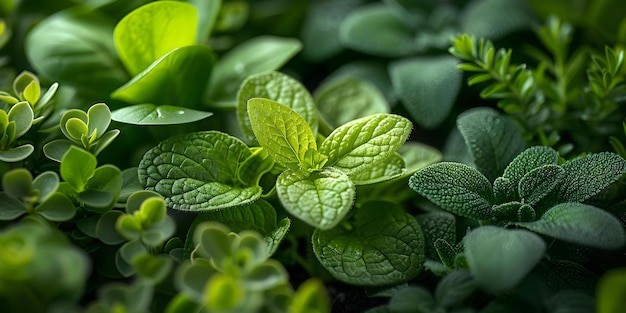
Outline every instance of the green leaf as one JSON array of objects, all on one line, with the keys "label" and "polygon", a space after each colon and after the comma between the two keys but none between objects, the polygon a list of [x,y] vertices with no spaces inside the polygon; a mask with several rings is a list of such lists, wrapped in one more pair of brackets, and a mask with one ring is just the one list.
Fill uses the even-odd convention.
[{"label": "green leaf", "polygon": [[510,230],[492,226],[484,226],[471,231],[464,239],[464,249],[471,272],[478,283],[487,290],[497,294],[509,291],[519,283],[535,266],[543,256],[547,246],[540,237],[530,232],[523,230]]},{"label": "green leaf", "polygon": [[40,174],[33,180],[32,185],[33,189],[38,190],[39,194],[39,201],[41,202],[46,200],[50,195],[56,191],[59,185],[60,180],[58,174],[52,171],[47,171]]},{"label": "green leaf", "polygon": [[412,128],[412,123],[404,117],[397,115],[382,113],[372,115],[349,122],[334,130],[320,145],[319,152],[329,157],[326,166],[331,166],[343,171],[349,176],[372,167],[392,156],[394,152],[400,148],[408,138]]},{"label": "green leaf", "polygon": [[93,176],[89,180],[85,187],[85,188],[104,191],[108,192],[117,200],[118,195],[120,194],[123,182],[122,181],[121,171],[114,165],[107,164],[97,168],[93,172]]},{"label": "green leaf", "polygon": [[255,137],[250,121],[247,108],[249,100],[253,98],[263,98],[273,100],[290,108],[301,116],[307,123],[312,130],[313,134],[317,134],[318,125],[318,121],[315,103],[312,97],[306,88],[299,82],[295,79],[285,74],[274,71],[251,75],[244,81],[239,89],[237,96],[237,117],[241,128],[248,141],[253,142]]},{"label": "green leaf", "polygon": [[23,201],[28,201],[29,197],[33,196],[33,178],[31,173],[27,169],[23,168],[19,168],[8,171],[2,177],[2,188],[5,193],[10,196],[17,199],[21,199]]},{"label": "green leaf", "polygon": [[409,187],[416,192],[425,197],[443,209],[455,214],[473,219],[484,220],[489,220],[492,216],[493,192],[491,184],[482,174],[475,169],[463,164],[448,162],[443,162],[428,166],[417,172],[410,178]]},{"label": "green leaf", "polygon": [[417,171],[431,164],[441,161],[443,157],[440,151],[430,146],[418,142],[408,141],[401,147],[397,151],[403,159],[406,165],[406,173],[412,174]]},{"label": "green leaf", "polygon": [[132,264],[136,270],[138,276],[142,279],[147,281],[151,284],[155,285],[165,279],[173,267],[172,259],[168,258],[164,256],[147,254],[142,254],[133,259]]},{"label": "green leaf", "polygon": [[426,128],[436,128],[448,115],[462,84],[462,72],[456,68],[457,60],[451,56],[439,56],[437,57],[417,57],[399,60],[390,64],[389,71],[392,83],[395,91],[412,118],[419,125]]},{"label": "green leaf", "polygon": [[438,303],[445,308],[449,308],[462,306],[464,301],[478,288],[477,283],[469,272],[464,270],[458,270],[446,275],[438,284],[435,291],[435,298]]},{"label": "green leaf", "polygon": [[567,162],[561,166],[565,171],[564,176],[557,192],[558,198],[556,203],[569,202],[582,202],[594,196],[619,179],[626,171],[626,161],[620,156],[614,153],[608,152],[589,154],[582,158],[578,158]]},{"label": "green leaf", "polygon": [[31,127],[33,122],[34,114],[30,104],[24,101],[16,104],[12,106],[8,113],[8,117],[9,121],[14,121],[16,126],[15,133],[15,138],[18,138],[26,134]]},{"label": "green leaf", "polygon": [[220,12],[220,8],[222,7],[222,0],[188,0],[188,2],[195,6],[198,14],[198,23],[196,41],[198,43],[203,43],[207,41],[212,32],[215,23]]},{"label": "green leaf", "polygon": [[626,305],[626,300],[623,296],[626,292],[626,268],[619,268],[617,269],[613,269],[607,272],[603,275],[598,283],[597,292],[597,304],[596,308],[598,313],[619,313]]},{"label": "green leaf", "polygon": [[357,51],[377,56],[388,57],[398,57],[408,55],[415,52],[414,38],[414,33],[396,14],[391,7],[381,3],[361,6],[351,12],[342,22],[339,29],[339,37],[340,41],[344,46]]},{"label": "green leaf", "polygon": [[398,313],[440,313],[431,293],[423,287],[419,286],[409,286],[397,292],[390,300],[388,306],[389,312]]},{"label": "green leaf", "polygon": [[312,241],[315,254],[320,263],[337,279],[343,282],[356,285],[375,286],[396,284],[410,280],[420,273],[425,258],[424,253],[424,241],[421,230],[414,218],[403,211],[401,207],[385,202],[370,202],[357,209],[354,222],[350,230],[343,227],[337,227],[331,230],[325,231],[318,229],[313,233]]},{"label": "green leaf", "polygon": [[545,301],[544,307],[550,312],[585,313],[596,312],[596,302],[593,296],[584,292],[576,290],[561,290]]},{"label": "green leaf", "polygon": [[236,97],[237,91],[244,79],[253,74],[277,70],[297,53],[301,50],[302,45],[297,39],[268,36],[259,36],[251,39],[235,47],[223,56],[216,65],[210,79],[206,95],[212,104],[232,105],[236,103]]},{"label": "green leaf", "polygon": [[237,179],[237,171],[241,164],[252,155],[250,149],[242,142],[236,138],[221,132],[213,131],[204,131],[175,136],[163,141],[146,153],[139,164],[139,181],[149,190],[156,191],[164,197],[168,207],[186,211],[204,211],[231,207],[248,203],[258,199],[262,191],[258,185],[244,185]]},{"label": "green leaf", "polygon": [[[95,236],[99,239],[104,243],[108,245],[117,245],[122,243],[128,240],[128,239],[133,240],[138,238],[134,236],[126,236],[122,237],[121,232],[117,231],[120,229],[116,225],[123,216],[123,212],[116,210],[110,210],[100,216],[95,226]],[[125,227],[124,230],[128,230]]]},{"label": "green leaf", "polygon": [[182,107],[172,106],[166,105],[158,106],[151,104],[140,104],[126,107],[116,110],[112,114],[112,120],[123,123],[139,125],[162,125],[183,124],[198,121],[213,115],[214,113],[195,110]]},{"label": "green leaf", "polygon": [[48,220],[58,222],[67,221],[73,218],[76,214],[77,210],[72,201],[64,194],[59,192],[55,192],[49,196],[46,200],[35,208],[35,212],[39,213],[41,215]]},{"label": "green leaf", "polygon": [[326,121],[334,128],[359,118],[378,113],[388,113],[390,109],[385,97],[379,89],[372,83],[366,80],[350,76],[333,80],[321,85],[315,92],[315,102],[319,111]]},{"label": "green leaf", "polygon": [[77,198],[78,202],[85,206],[87,210],[100,214],[104,214],[112,208],[115,203],[115,198],[110,192],[99,190],[89,189],[78,193]]},{"label": "green leaf", "polygon": [[109,108],[106,104],[102,103],[98,103],[93,105],[89,108],[87,112],[88,128],[88,132],[85,132],[90,136],[95,133],[97,138],[101,137],[105,133],[108,128],[110,124],[111,118],[111,113]]},{"label": "green leaf", "polygon": [[44,154],[49,158],[57,162],[61,162],[63,157],[70,147],[75,146],[71,141],[63,139],[58,139],[47,143],[44,145],[43,150]]},{"label": "green leaf", "polygon": [[15,198],[10,196],[4,192],[0,192],[0,221],[11,221],[16,219],[20,216],[27,213],[27,209],[22,202]]},{"label": "green leaf", "polygon": [[125,84],[117,89],[111,94],[112,98],[135,104],[149,104],[177,106],[195,108],[201,107],[202,96],[212,70],[215,60],[214,54],[208,46],[193,45],[173,49],[155,61]]},{"label": "green leaf", "polygon": [[531,27],[536,21],[533,13],[526,1],[520,0],[484,0],[470,3],[464,10],[460,20],[461,32],[472,34],[479,38],[497,39],[512,32]]},{"label": "green leaf", "polygon": [[0,152],[0,161],[12,163],[13,162],[18,162],[23,160],[30,156],[34,151],[34,147],[30,144],[25,144],[20,146],[1,151]]},{"label": "green leaf", "polygon": [[495,110],[488,108],[476,108],[464,112],[457,119],[457,125],[467,144],[472,154],[476,168],[492,182],[503,173],[508,164],[520,153],[525,149],[525,143],[520,131],[509,118],[500,114]]},{"label": "green leaf", "polygon": [[51,80],[105,95],[128,80],[128,76],[117,58],[112,35],[115,22],[109,17],[96,10],[92,10],[83,6],[60,12],[50,16],[39,23],[28,34],[26,38],[26,54],[37,73]]},{"label": "green leaf", "polygon": [[197,245],[196,252],[199,257],[200,257],[212,260],[217,268],[221,268],[223,261],[232,256],[231,241],[229,236],[230,230],[228,227],[216,222],[204,222],[195,229],[193,237],[193,242]]},{"label": "green leaf", "polygon": [[523,176],[519,183],[518,193],[525,204],[533,205],[541,200],[555,189],[562,180],[563,174],[565,172],[559,165],[544,165],[529,172]]},{"label": "green leaf", "polygon": [[552,208],[542,215],[539,220],[532,222],[515,224],[536,232],[542,234],[566,241],[602,249],[618,249],[624,246],[626,242],[626,236],[623,225],[616,217],[605,211],[590,205],[575,203],[562,203]]},{"label": "green leaf", "polygon": [[456,222],[454,216],[446,212],[430,212],[428,213],[416,215],[416,220],[422,229],[425,240],[426,255],[429,259],[438,260],[439,256],[434,244],[438,239],[442,239],[448,242],[456,243]]},{"label": "green leaf", "polygon": [[113,34],[116,48],[120,59],[131,75],[136,75],[146,69],[155,61],[174,49],[194,44],[196,39],[197,19],[198,12],[194,6],[188,3],[175,1],[160,1],[146,4],[132,11],[122,18],[115,27]]},{"label": "green leaf", "polygon": [[355,185],[362,185],[373,184],[394,179],[402,175],[406,172],[404,160],[402,158],[399,154],[393,154],[391,157],[381,162],[375,164],[374,166],[363,171],[358,172],[350,176],[351,179]]},{"label": "green leaf", "polygon": [[312,278],[307,280],[299,286],[293,297],[289,311],[289,313],[300,313],[304,312],[308,313],[323,312],[330,312],[331,306],[330,300],[323,282],[316,278]]},{"label": "green leaf", "polygon": [[356,194],[354,185],[346,174],[341,171],[334,168],[325,168],[320,171],[313,172],[309,174],[304,172],[299,171],[287,170],[278,176],[276,187],[279,199],[287,211],[307,223],[320,229],[331,229],[340,222],[344,218],[351,208]]},{"label": "green leaf", "polygon": [[267,290],[288,282],[288,274],[282,264],[275,260],[268,260],[255,266],[241,278],[247,289],[256,290]]},{"label": "green leaf", "polygon": [[268,153],[274,161],[286,167],[295,168],[301,167],[304,163],[306,151],[318,149],[314,135],[306,120],[296,112],[290,108],[275,101],[267,99],[254,98],[249,100],[247,108],[250,122],[258,142]]},{"label": "green leaf", "polygon": [[65,154],[62,159],[60,167],[60,174],[64,181],[70,184],[75,191],[79,192],[83,191],[88,181],[94,174],[97,164],[96,158],[90,153],[80,148],[73,146],[71,146]]},{"label": "green leaf", "polygon": [[247,291],[241,283],[231,276],[222,274],[215,275],[209,280],[205,289],[206,309],[217,312],[222,311],[236,311],[242,302],[246,301],[247,296]]}]

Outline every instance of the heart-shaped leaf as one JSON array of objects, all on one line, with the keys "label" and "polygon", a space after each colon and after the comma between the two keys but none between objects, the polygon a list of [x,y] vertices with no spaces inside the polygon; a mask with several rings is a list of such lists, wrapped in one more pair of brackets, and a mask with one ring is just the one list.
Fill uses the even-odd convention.
[{"label": "heart-shaped leaf", "polygon": [[341,171],[333,168],[325,168],[320,171],[309,173],[299,171],[287,170],[280,174],[277,180],[276,187],[279,199],[287,211],[307,223],[320,229],[331,229],[340,222],[344,218],[351,208],[356,194],[354,185],[347,175]]},{"label": "heart-shaped leaf", "polygon": [[415,277],[422,269],[422,264],[425,260],[424,251],[424,241],[420,227],[412,216],[404,212],[399,206],[385,202],[370,202],[357,209],[354,223],[350,230],[343,227],[337,227],[331,230],[325,231],[318,229],[313,234],[312,241],[315,254],[320,263],[337,279],[350,284],[372,286],[392,285],[407,281]]},{"label": "heart-shaped leaf", "polygon": [[123,123],[139,125],[166,125],[190,123],[201,120],[213,115],[214,113],[195,110],[182,107],[164,105],[158,106],[151,104],[139,104],[119,109],[112,112],[112,120]]}]

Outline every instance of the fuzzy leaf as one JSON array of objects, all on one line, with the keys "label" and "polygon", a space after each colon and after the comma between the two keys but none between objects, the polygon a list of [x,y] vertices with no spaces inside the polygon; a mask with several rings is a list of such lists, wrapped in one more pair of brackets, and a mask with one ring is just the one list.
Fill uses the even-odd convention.
[{"label": "fuzzy leaf", "polygon": [[340,222],[344,218],[351,208],[356,194],[354,185],[346,174],[341,171],[334,168],[325,168],[320,171],[313,172],[309,174],[299,171],[287,170],[280,174],[276,183],[276,187],[279,199],[287,211],[307,223],[320,229],[331,229]]},{"label": "fuzzy leaf", "polygon": [[426,256],[433,260],[440,259],[434,244],[438,239],[442,239],[448,242],[456,243],[456,222],[454,216],[446,212],[431,212],[429,213],[421,214],[416,216],[416,219],[422,230],[424,235],[426,248]]},{"label": "fuzzy leaf", "polygon": [[489,291],[497,294],[511,290],[533,269],[543,256],[546,246],[542,239],[535,234],[524,230],[511,230],[490,226],[484,226],[471,231],[464,239],[464,249],[470,268],[471,273],[480,285]]},{"label": "fuzzy leaf", "polygon": [[562,203],[552,208],[542,215],[540,219],[534,222],[518,223],[516,225],[524,227],[538,233],[554,237],[566,241],[602,249],[618,249],[624,246],[626,242],[626,235],[623,226],[619,220],[609,213],[593,206],[577,203]]},{"label": "fuzzy leaf", "polygon": [[397,284],[411,279],[421,272],[424,259],[424,240],[420,227],[412,216],[406,213],[398,206],[385,202],[370,202],[357,209],[354,223],[349,231],[343,227],[337,227],[329,231],[317,230],[313,233],[312,241],[315,254],[320,263],[338,280],[355,285],[376,286]]},{"label": "fuzzy leaf", "polygon": [[565,172],[559,165],[544,165],[529,172],[523,176],[519,183],[518,193],[525,204],[533,205],[538,202],[555,189],[562,180],[563,174]]},{"label": "fuzzy leaf", "polygon": [[476,168],[492,182],[503,173],[508,164],[520,153],[525,149],[525,143],[520,131],[511,120],[492,109],[488,108],[475,108],[462,113],[457,120],[457,125],[467,144],[472,154]]},{"label": "fuzzy leaf", "polygon": [[408,138],[412,128],[412,123],[407,119],[398,115],[379,113],[355,120],[345,124],[334,130],[320,145],[319,152],[329,157],[326,166],[331,166],[343,171],[349,176],[368,169],[392,156],[394,152],[400,148]]},{"label": "fuzzy leaf", "polygon": [[255,140],[254,134],[247,111],[248,101],[253,98],[263,98],[273,100],[290,108],[299,114],[307,123],[312,130],[314,135],[317,134],[318,124],[316,108],[312,97],[306,88],[299,82],[295,79],[283,73],[273,71],[249,76],[242,84],[237,95],[237,103],[238,101],[237,114],[238,120],[242,130],[247,139],[251,142]]},{"label": "fuzzy leaf", "polygon": [[413,39],[413,32],[395,13],[392,8],[384,4],[380,3],[360,7],[352,11],[343,21],[339,29],[339,34],[340,42],[347,47],[368,54],[385,57],[395,57],[404,56],[412,53],[416,50]]},{"label": "fuzzy leaf", "polygon": [[409,187],[442,208],[452,213],[473,219],[484,220],[490,219],[492,215],[491,209],[493,201],[493,191],[490,182],[480,173],[475,169],[460,163],[443,162],[428,166],[414,174],[410,179],[409,183]]},{"label": "fuzzy leaf", "polygon": [[394,89],[406,109],[417,124],[426,128],[436,128],[448,115],[462,84],[462,72],[456,69],[457,60],[450,56],[440,56],[436,57],[419,57],[404,59],[390,63],[389,72]]},{"label": "fuzzy leaf", "polygon": [[158,106],[151,104],[140,104],[126,107],[116,110],[112,114],[112,120],[123,123],[139,125],[166,125],[190,123],[201,120],[213,115],[213,113],[200,111],[187,108],[167,105]]},{"label": "fuzzy leaf", "polygon": [[258,185],[242,185],[237,178],[237,171],[240,165],[252,154],[246,145],[234,137],[217,131],[205,131],[176,136],[165,140],[160,143],[145,154],[139,165],[139,181],[149,190],[156,191],[164,197],[168,207],[186,211],[204,211],[225,208],[244,204],[257,200],[262,191]]},{"label": "fuzzy leaf", "polygon": [[259,143],[266,150],[273,160],[283,166],[293,168],[297,168],[304,165],[305,156],[308,150],[316,150],[317,146],[314,135],[306,120],[293,110],[286,106],[275,101],[267,99],[254,98],[248,101],[247,109],[251,126]]},{"label": "fuzzy leaf", "polygon": [[132,75],[136,75],[148,68],[155,61],[174,49],[195,44],[197,24],[197,11],[193,5],[184,2],[170,1],[160,1],[143,5],[124,16],[115,27],[113,34],[116,48],[121,61]]}]

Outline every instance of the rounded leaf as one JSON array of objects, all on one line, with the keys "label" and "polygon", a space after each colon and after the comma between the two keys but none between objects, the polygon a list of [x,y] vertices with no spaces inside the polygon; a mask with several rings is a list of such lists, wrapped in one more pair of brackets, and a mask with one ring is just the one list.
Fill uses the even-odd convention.
[{"label": "rounded leaf", "polygon": [[4,192],[8,195],[15,198],[23,201],[28,200],[29,197],[33,196],[33,189],[32,185],[33,179],[32,175],[27,169],[23,168],[19,168],[6,172],[2,177],[2,187]]},{"label": "rounded leaf", "polygon": [[56,191],[59,185],[60,181],[59,177],[57,173],[52,171],[47,171],[40,174],[33,180],[32,185],[33,189],[38,190],[39,194],[39,201],[41,202],[46,200],[48,196],[49,196]]},{"label": "rounded leaf", "polygon": [[41,215],[48,220],[58,222],[67,221],[71,219],[76,215],[77,209],[71,199],[70,199],[64,194],[59,192],[55,192],[49,196],[46,200],[35,208],[35,212]]},{"label": "rounded leaf", "polygon": [[201,257],[213,260],[218,267],[220,267],[225,259],[230,257],[232,253],[231,246],[231,242],[229,236],[230,230],[225,226],[221,224],[213,222],[205,222],[197,227],[194,233],[193,240],[197,247],[195,252]]},{"label": "rounded leaf", "polygon": [[31,127],[33,122],[34,114],[31,106],[27,101],[22,101],[12,106],[8,113],[8,121],[14,121],[16,126],[15,133],[15,138],[18,138],[25,134]]},{"label": "rounded leaf", "polygon": [[20,201],[10,196],[4,192],[0,192],[0,221],[9,221],[17,219],[20,216],[28,212],[26,206]]},{"label": "rounded leaf", "polygon": [[117,122],[139,125],[162,125],[183,124],[198,121],[213,115],[214,113],[195,110],[183,107],[172,106],[166,105],[158,106],[151,104],[139,104],[126,107],[113,111],[112,114],[112,119]]},{"label": "rounded leaf", "polygon": [[30,156],[34,151],[34,146],[30,144],[24,144],[24,145],[12,148],[8,150],[0,151],[0,161],[9,162],[9,163],[18,162],[23,160]]},{"label": "rounded leaf", "polygon": [[89,108],[87,112],[88,120],[88,136],[92,136],[96,132],[96,138],[101,137],[106,131],[109,126],[111,119],[111,113],[107,105],[103,103],[98,103],[93,105]]},{"label": "rounded leaf", "polygon": [[[95,228],[95,236],[99,239],[104,243],[108,245],[117,245],[124,242],[128,239],[132,240],[137,238],[135,236],[129,235],[130,232],[128,227],[119,227],[115,224],[120,224],[119,220],[123,218],[123,213],[117,210],[112,210],[107,212],[100,216],[96,223]],[[120,231],[120,228],[123,228],[124,232]],[[93,222],[89,221],[89,225]],[[121,237],[123,233],[124,237]]]}]

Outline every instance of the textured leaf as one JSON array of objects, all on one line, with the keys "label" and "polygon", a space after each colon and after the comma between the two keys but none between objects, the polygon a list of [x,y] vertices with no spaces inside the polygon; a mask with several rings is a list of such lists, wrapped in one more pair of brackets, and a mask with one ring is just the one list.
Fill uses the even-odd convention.
[{"label": "textured leaf", "polygon": [[143,5],[124,16],[115,27],[113,34],[116,48],[121,61],[132,75],[136,75],[148,68],[154,61],[160,58],[173,49],[195,44],[197,24],[197,11],[194,6],[188,3],[175,1],[160,1]]},{"label": "textured leaf", "polygon": [[326,230],[332,228],[340,222],[344,218],[351,208],[354,201],[355,193],[355,188],[348,176],[341,171],[333,168],[326,168],[309,174],[299,171],[287,170],[280,174],[276,183],[276,188],[279,199],[287,211],[307,223],[317,228]]},{"label": "textured leaf", "polygon": [[275,101],[267,99],[254,98],[248,101],[247,109],[251,126],[257,138],[257,140],[268,153],[274,161],[285,167],[297,168],[303,165],[307,151],[317,149],[317,146],[314,135],[306,120],[293,110],[286,106]]},{"label": "textured leaf", "polygon": [[314,135],[317,133],[318,125],[317,114],[315,104],[312,97],[304,86],[299,82],[293,78],[280,72],[273,71],[249,76],[242,84],[237,95],[237,103],[238,101],[237,114],[239,124],[246,138],[251,142],[255,140],[254,133],[251,126],[247,111],[248,101],[253,98],[263,98],[273,100],[290,108],[299,114],[307,123],[312,130]]},{"label": "textured leaf", "polygon": [[277,70],[297,53],[301,50],[302,45],[297,39],[266,36],[260,36],[249,40],[235,47],[222,57],[216,65],[211,75],[206,95],[211,103],[215,105],[233,105],[237,101],[236,97],[237,91],[244,79],[250,75],[270,71]]},{"label": "textured leaf", "polygon": [[404,59],[390,63],[389,72],[394,89],[406,109],[417,124],[426,128],[436,128],[448,115],[462,84],[462,72],[456,69],[457,60],[451,56],[440,56],[436,57],[419,57]]},{"label": "textured leaf", "polygon": [[139,125],[165,125],[189,123],[201,120],[214,114],[210,112],[206,112],[180,107],[166,105],[158,106],[151,104],[140,104],[126,107],[116,110],[112,114],[112,120],[123,123]]},{"label": "textured leaf", "polygon": [[562,180],[563,174],[565,172],[559,165],[544,165],[527,173],[519,182],[518,192],[523,202],[532,206],[533,205],[541,200],[555,189]]},{"label": "textured leaf", "polygon": [[412,128],[411,122],[402,116],[382,113],[372,115],[349,122],[336,129],[320,144],[319,152],[329,157],[326,166],[332,166],[345,172],[349,176],[372,167],[376,164],[392,156],[394,152],[400,148],[408,138]]},{"label": "textured leaf", "polygon": [[135,104],[143,104],[168,105],[195,108],[200,108],[205,85],[208,81],[215,59],[214,55],[209,47],[200,45],[192,45],[179,48],[175,48],[156,60],[125,84],[111,93],[112,98]]},{"label": "textured leaf", "polygon": [[460,21],[462,32],[475,35],[478,38],[496,39],[512,32],[531,27],[535,21],[534,15],[526,1],[520,0],[483,0],[481,1],[475,1],[468,5],[464,11]]},{"label": "textured leaf", "polygon": [[429,259],[436,260],[440,258],[434,245],[435,241],[439,239],[442,239],[448,242],[456,243],[456,222],[454,216],[446,212],[431,212],[429,213],[421,214],[416,216],[416,219],[422,230],[424,235],[426,248],[426,255]]},{"label": "textured leaf", "polygon": [[609,213],[598,208],[589,205],[577,203],[562,203],[552,208],[542,215],[539,220],[532,222],[516,224],[541,234],[551,236],[566,241],[602,249],[617,249],[623,247],[626,242],[626,235],[622,223],[615,217]]},{"label": "textured leaf", "polygon": [[466,217],[481,220],[489,220],[492,216],[493,191],[491,184],[483,175],[473,168],[459,163],[443,162],[428,166],[414,174],[410,179],[409,184],[410,188],[442,208],[452,213]]},{"label": "textured leaf", "polygon": [[355,220],[351,230],[342,227],[338,227],[328,231],[316,230],[313,234],[312,241],[315,254],[320,263],[338,280],[355,285],[376,286],[397,284],[411,279],[421,272],[424,259],[424,241],[420,227],[412,216],[406,213],[398,206],[385,202],[369,202],[356,211]]},{"label": "textured leaf", "polygon": [[520,131],[508,117],[501,115],[495,110],[488,108],[475,108],[462,113],[457,119],[457,125],[467,144],[472,154],[476,168],[492,182],[503,173],[508,164],[520,153],[524,150],[525,144]]},{"label": "textured leaf", "polygon": [[351,76],[340,79],[336,79],[320,86],[315,93],[315,101],[319,111],[326,121],[334,128],[340,126],[353,120],[377,113],[386,113],[390,111],[389,106],[384,96],[378,88],[373,84],[364,79],[359,79]]},{"label": "textured leaf", "polygon": [[237,178],[237,171],[241,163],[251,156],[251,152],[245,144],[232,136],[216,131],[205,131],[176,136],[165,140],[145,154],[139,165],[139,179],[146,189],[156,191],[164,197],[168,207],[188,211],[202,211],[225,208],[244,204],[258,199],[262,191],[259,186],[242,185]]},{"label": "textured leaf", "polygon": [[484,226],[474,230],[464,237],[465,254],[472,274],[478,283],[487,290],[496,294],[508,291],[517,285],[535,266],[543,256],[546,246],[540,237],[530,232],[523,230],[511,230],[490,226]]},{"label": "textured leaf", "polygon": [[394,179],[402,175],[406,172],[405,166],[405,162],[399,154],[394,154],[389,158],[382,162],[377,163],[370,168],[356,173],[350,176],[351,179],[355,185],[362,185],[373,184]]},{"label": "textured leaf", "polygon": [[558,199],[556,203],[567,202],[582,202],[594,196],[619,179],[626,171],[626,161],[620,156],[614,153],[608,152],[590,154],[582,158],[578,158],[565,163],[561,167],[566,171],[558,192]]},{"label": "textured leaf", "polygon": [[362,6],[354,10],[345,18],[340,27],[339,32],[340,42],[347,47],[365,53],[385,57],[396,57],[408,55],[415,51],[413,31],[396,15],[392,8],[381,3]]}]

